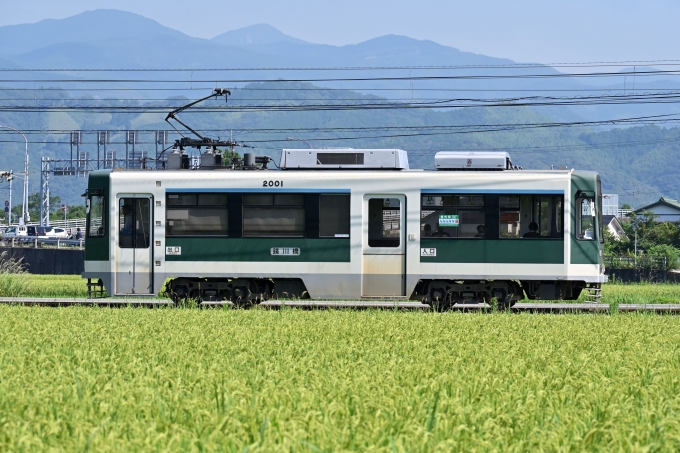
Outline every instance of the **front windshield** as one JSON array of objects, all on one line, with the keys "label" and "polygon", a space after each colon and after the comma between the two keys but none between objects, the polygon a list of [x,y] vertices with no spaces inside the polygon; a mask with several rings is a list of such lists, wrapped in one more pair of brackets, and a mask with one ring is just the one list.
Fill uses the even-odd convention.
[{"label": "front windshield", "polygon": [[102,237],[105,233],[105,220],[104,216],[105,204],[103,196],[91,196],[90,201],[90,206],[88,216],[88,223],[89,227],[88,232],[88,237]]},{"label": "front windshield", "polygon": [[577,223],[577,238],[583,240],[595,240],[595,222],[596,212],[595,203],[592,198],[582,198],[577,201],[577,209],[579,209],[579,220]]}]

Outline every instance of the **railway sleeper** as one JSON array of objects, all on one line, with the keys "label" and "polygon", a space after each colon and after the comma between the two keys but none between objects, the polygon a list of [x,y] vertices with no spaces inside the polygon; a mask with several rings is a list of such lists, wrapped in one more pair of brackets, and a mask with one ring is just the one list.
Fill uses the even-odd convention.
[{"label": "railway sleeper", "polygon": [[165,292],[175,303],[192,299],[198,302],[208,301],[213,302],[230,301],[239,306],[247,306],[271,299],[299,299],[308,298],[308,293],[302,279],[234,278],[188,278],[180,277],[169,281],[166,285]]}]

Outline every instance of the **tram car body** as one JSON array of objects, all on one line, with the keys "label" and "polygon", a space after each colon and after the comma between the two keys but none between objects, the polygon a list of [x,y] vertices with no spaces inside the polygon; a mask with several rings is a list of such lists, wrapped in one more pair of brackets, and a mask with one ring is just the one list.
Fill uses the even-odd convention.
[{"label": "tram car body", "polygon": [[268,299],[308,298],[324,300],[408,299],[443,305],[494,300],[506,306],[519,299],[577,299],[583,290],[596,291],[604,280],[600,177],[595,172],[572,170],[522,170],[512,166],[506,153],[437,153],[435,171],[410,170],[405,150],[315,150],[282,150],[281,171],[256,169],[168,169],[161,171],[115,169],[90,173],[86,196],[88,209],[84,277],[98,279],[111,296],[150,296],[165,288],[174,298],[251,303]]}]

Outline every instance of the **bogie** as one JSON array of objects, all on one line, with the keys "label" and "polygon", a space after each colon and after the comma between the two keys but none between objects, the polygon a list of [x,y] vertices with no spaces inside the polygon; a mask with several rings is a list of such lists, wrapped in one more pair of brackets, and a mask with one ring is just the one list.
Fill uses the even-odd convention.
[{"label": "bogie", "polygon": [[457,304],[472,304],[487,303],[501,309],[509,308],[517,301],[523,299],[523,294],[520,285],[514,281],[472,281],[450,280],[420,280],[410,299],[418,300],[431,306],[438,311],[446,310]]},{"label": "bogie", "polygon": [[272,298],[279,299],[297,299],[304,298],[308,295],[303,282],[299,279],[272,279],[256,278],[252,279],[240,278],[229,279],[209,278],[177,278],[167,282],[164,292],[165,295],[171,298],[176,302],[193,299],[199,302],[231,302],[238,306],[246,307]]}]

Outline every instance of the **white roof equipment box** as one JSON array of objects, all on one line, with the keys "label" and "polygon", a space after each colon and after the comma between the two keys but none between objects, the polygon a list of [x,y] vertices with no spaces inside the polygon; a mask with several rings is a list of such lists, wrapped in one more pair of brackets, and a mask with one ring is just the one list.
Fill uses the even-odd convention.
[{"label": "white roof equipment box", "polygon": [[280,169],[385,169],[400,170],[409,168],[407,152],[399,149],[383,149],[322,148],[318,149],[283,149],[280,164]]},{"label": "white roof equipment box", "polygon": [[513,169],[509,154],[506,152],[466,152],[445,151],[436,153],[435,158],[435,166],[437,170],[473,170],[477,171],[484,170],[492,170],[496,171],[509,170]]}]

